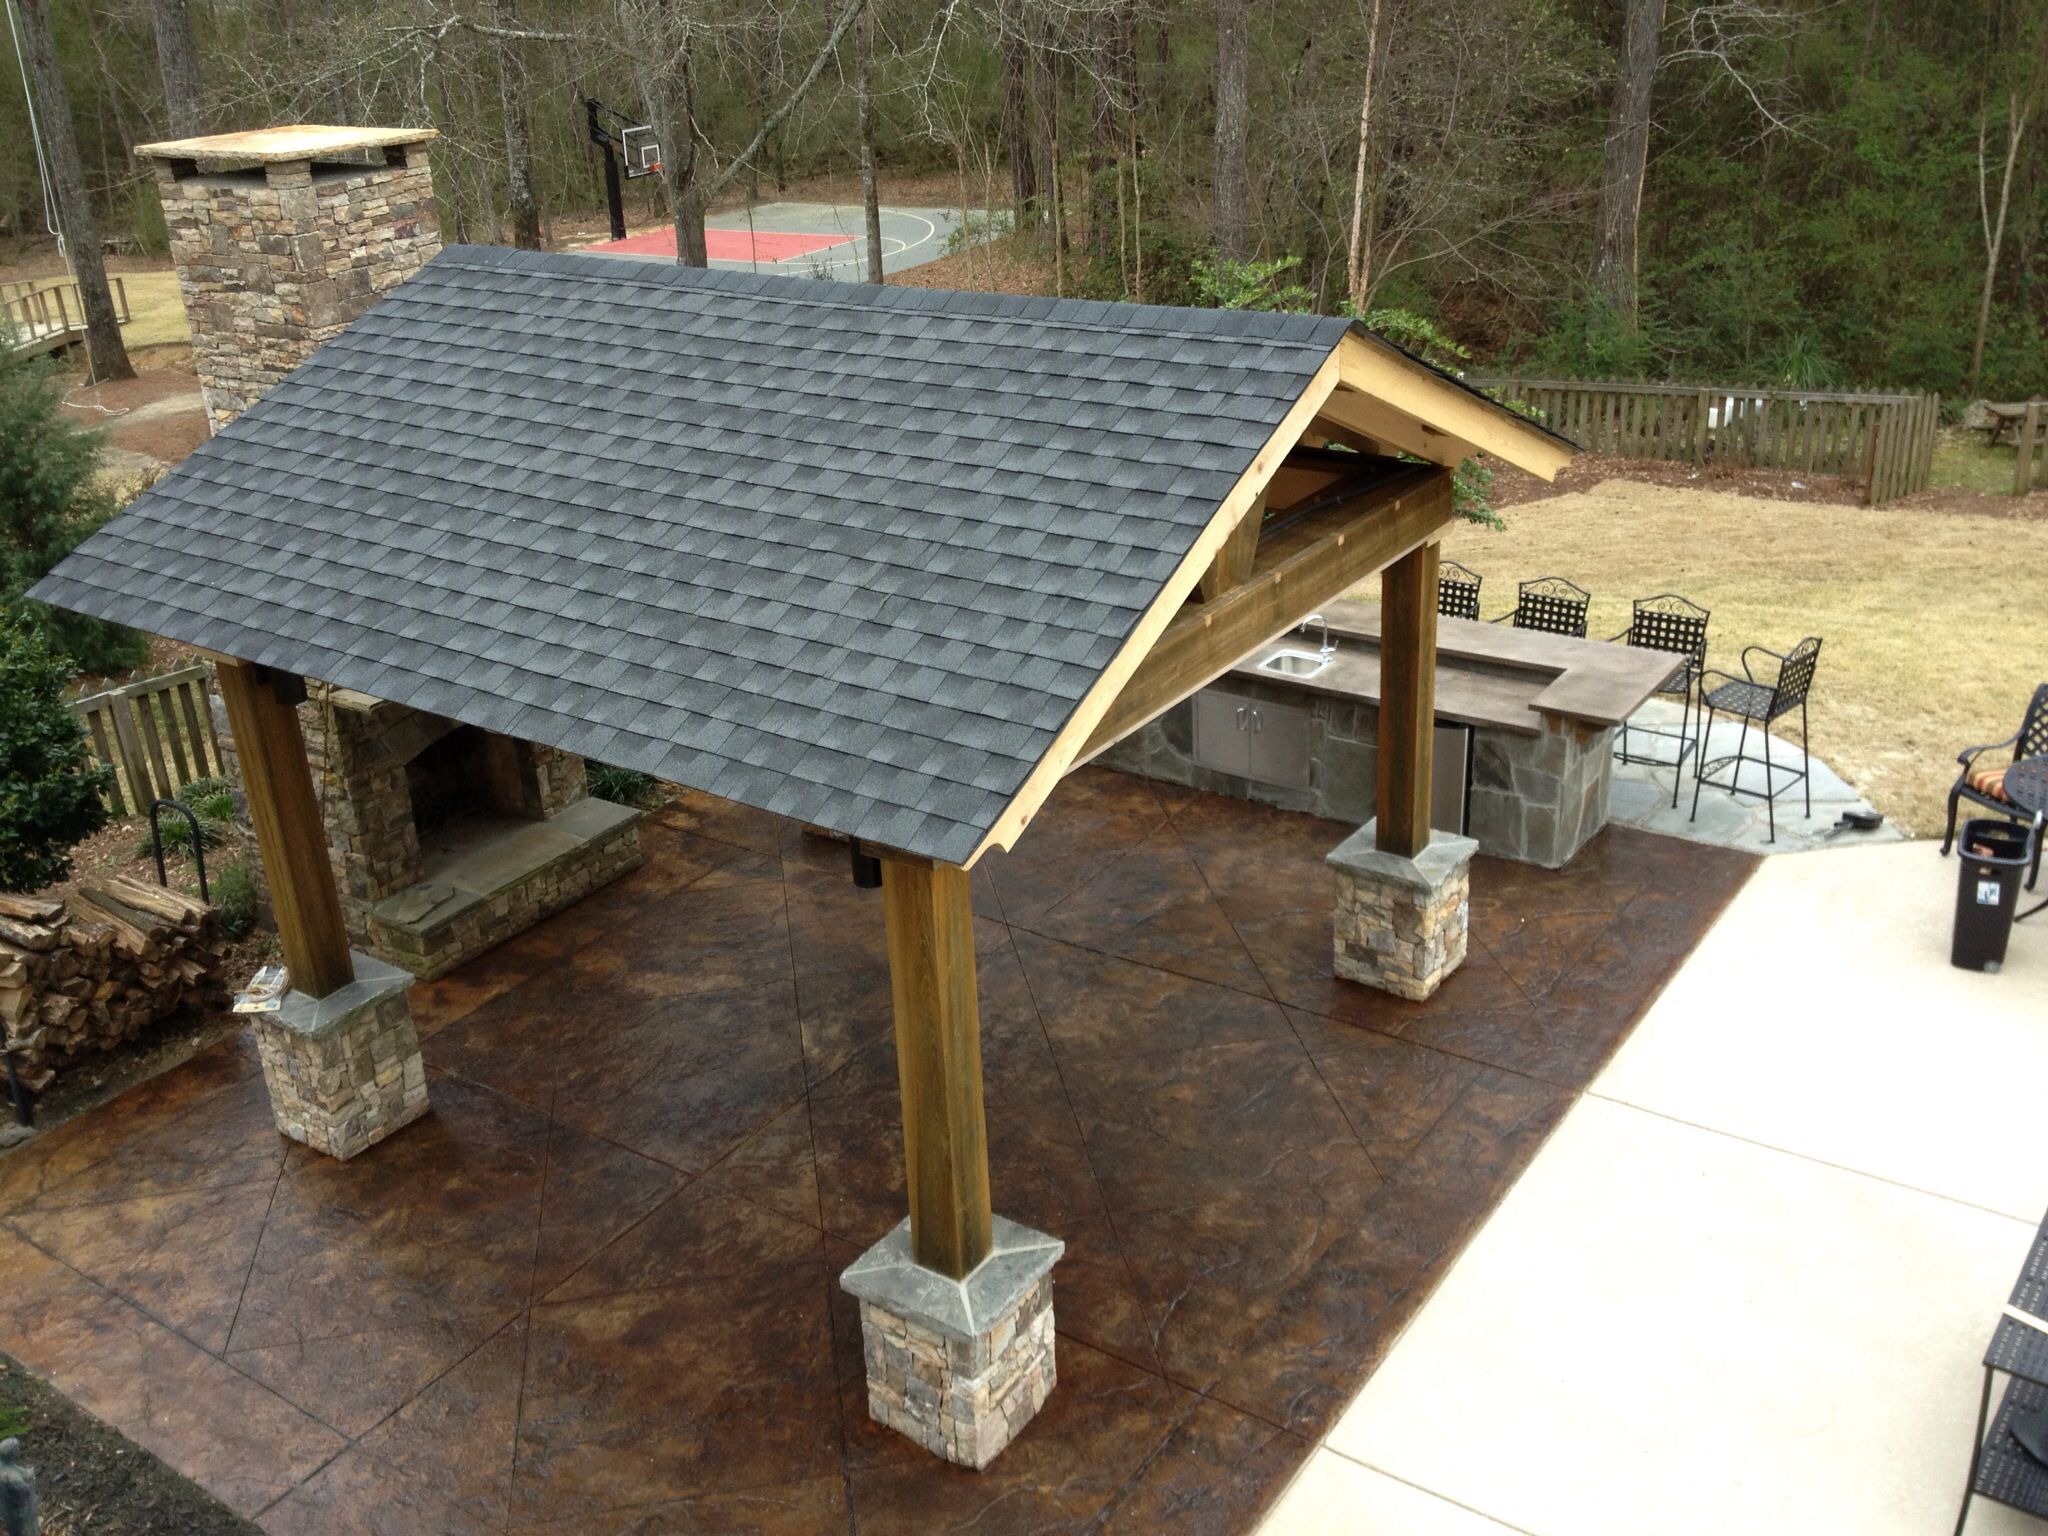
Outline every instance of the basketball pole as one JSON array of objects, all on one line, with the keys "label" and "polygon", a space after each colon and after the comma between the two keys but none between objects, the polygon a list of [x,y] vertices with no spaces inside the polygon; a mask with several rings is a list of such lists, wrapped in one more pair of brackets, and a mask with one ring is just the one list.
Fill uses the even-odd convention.
[{"label": "basketball pole", "polygon": [[590,139],[601,149],[603,156],[606,192],[612,239],[618,241],[627,238],[621,179],[613,135],[604,127],[600,117],[601,103],[591,97],[585,102]]}]

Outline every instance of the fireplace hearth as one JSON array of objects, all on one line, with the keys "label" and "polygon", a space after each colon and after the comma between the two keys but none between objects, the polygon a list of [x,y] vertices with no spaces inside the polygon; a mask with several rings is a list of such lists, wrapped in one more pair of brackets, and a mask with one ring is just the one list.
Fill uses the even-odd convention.
[{"label": "fireplace hearth", "polygon": [[301,713],[349,931],[358,946],[424,978],[437,977],[639,864],[638,811],[589,797],[581,758],[354,692],[315,684]]}]

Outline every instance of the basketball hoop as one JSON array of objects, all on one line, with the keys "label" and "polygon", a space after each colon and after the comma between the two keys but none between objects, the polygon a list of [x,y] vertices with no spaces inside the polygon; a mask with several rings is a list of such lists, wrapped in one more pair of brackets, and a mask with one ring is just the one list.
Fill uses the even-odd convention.
[{"label": "basketball hoop", "polygon": [[624,173],[627,179],[639,179],[659,172],[662,168],[660,148],[655,128],[651,125],[641,124],[622,128],[617,136]]}]

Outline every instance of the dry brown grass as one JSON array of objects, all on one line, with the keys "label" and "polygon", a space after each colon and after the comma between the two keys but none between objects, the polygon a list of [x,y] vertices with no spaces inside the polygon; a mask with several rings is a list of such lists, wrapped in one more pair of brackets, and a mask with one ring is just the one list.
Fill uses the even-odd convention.
[{"label": "dry brown grass", "polygon": [[1486,616],[1511,607],[1517,580],[1552,574],[1567,576],[1594,593],[1590,634],[1611,635],[1627,627],[1631,597],[1676,591],[1713,610],[1708,664],[1739,671],[1739,652],[1753,642],[1781,650],[1809,633],[1825,640],[1812,699],[1813,749],[1909,832],[1938,835],[1958,748],[2011,733],[2033,687],[2048,677],[2048,523],[1906,509],[1786,502],[1611,479],[1587,490],[1511,508],[1505,533],[1462,526],[1446,538],[1445,553],[1483,574]]}]

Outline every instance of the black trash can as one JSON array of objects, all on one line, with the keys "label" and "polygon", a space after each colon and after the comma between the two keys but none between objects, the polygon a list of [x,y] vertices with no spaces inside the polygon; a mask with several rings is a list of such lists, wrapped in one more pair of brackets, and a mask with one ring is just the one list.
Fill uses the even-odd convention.
[{"label": "black trash can", "polygon": [[1973,819],[1966,822],[1957,843],[1960,864],[1951,956],[1954,967],[1996,973],[2004,959],[2022,884],[2031,854],[2031,828],[2000,820]]}]

